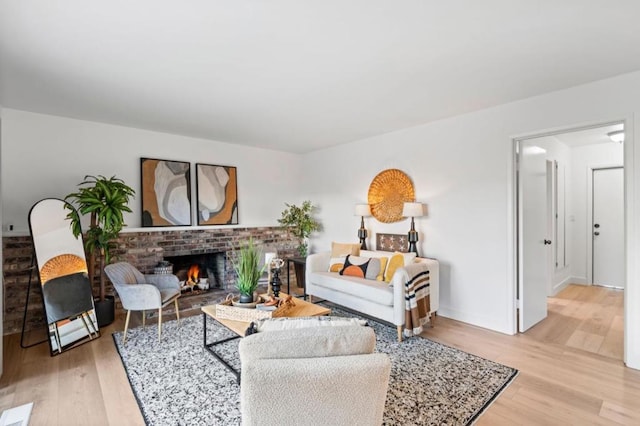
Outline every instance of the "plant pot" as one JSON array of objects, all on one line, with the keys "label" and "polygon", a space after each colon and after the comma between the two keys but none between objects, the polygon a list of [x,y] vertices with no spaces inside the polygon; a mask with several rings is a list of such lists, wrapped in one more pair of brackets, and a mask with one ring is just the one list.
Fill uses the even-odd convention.
[{"label": "plant pot", "polygon": [[252,303],[254,300],[254,295],[252,294],[240,294],[239,298],[239,302],[242,303]]},{"label": "plant pot", "polygon": [[104,301],[94,300],[95,309],[98,325],[101,328],[113,323],[115,316],[115,297],[112,295],[106,295]]}]

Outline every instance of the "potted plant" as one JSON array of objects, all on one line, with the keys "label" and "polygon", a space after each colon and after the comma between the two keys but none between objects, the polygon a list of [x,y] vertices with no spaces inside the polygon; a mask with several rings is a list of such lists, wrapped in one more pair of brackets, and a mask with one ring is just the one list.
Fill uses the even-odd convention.
[{"label": "potted plant", "polygon": [[308,199],[299,207],[293,204],[285,204],[287,208],[282,213],[282,217],[278,221],[282,226],[287,226],[289,230],[299,241],[298,251],[301,256],[306,257],[308,249],[308,244],[307,240],[313,231],[319,231],[321,227],[319,222],[313,218],[312,214],[315,208]]},{"label": "potted plant", "polygon": [[103,271],[105,264],[110,263],[112,245],[121,230],[125,226],[123,212],[132,212],[128,205],[130,198],[135,195],[135,191],[115,176],[108,178],[101,176],[85,176],[85,180],[79,184],[79,190],[66,196],[65,199],[68,203],[77,205],[77,210],[69,207],[70,213],[66,216],[71,222],[71,228],[76,239],[81,233],[81,216],[90,214],[90,225],[85,237],[85,249],[89,256],[88,269],[90,280],[93,281],[97,259],[99,257],[100,271],[100,289],[95,305],[99,326],[109,325],[114,319],[114,298],[106,296],[106,279]]},{"label": "potted plant", "polygon": [[237,276],[237,280],[236,287],[239,291],[240,295],[239,300],[240,303],[252,303],[254,300],[254,293],[258,286],[258,282],[265,269],[266,263],[260,270],[259,263],[261,252],[254,244],[252,238],[250,238],[248,244],[240,249],[237,258],[232,264]]}]

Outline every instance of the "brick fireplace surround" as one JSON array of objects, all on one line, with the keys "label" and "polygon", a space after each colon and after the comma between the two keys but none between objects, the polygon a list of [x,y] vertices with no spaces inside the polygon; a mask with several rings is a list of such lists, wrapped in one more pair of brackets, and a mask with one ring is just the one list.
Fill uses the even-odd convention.
[{"label": "brick fireplace surround", "polygon": [[[113,251],[114,260],[129,261],[144,273],[153,273],[154,266],[165,257],[214,252],[225,252],[225,286],[229,289],[234,289],[235,275],[232,265],[232,253],[252,237],[256,245],[277,246],[279,257],[284,258],[296,256],[297,241],[289,235],[287,231],[279,227],[257,227],[255,228],[232,228],[181,230],[158,230],[139,232],[122,232],[117,241],[117,249]],[[3,238],[4,302],[4,334],[20,333],[21,329],[29,277],[29,267],[31,262],[32,244],[30,236],[12,236]],[[31,330],[44,327],[44,317],[42,301],[39,291],[32,291],[38,284],[36,272],[33,280],[25,330]],[[215,303],[214,299],[208,300],[206,294],[202,296],[184,297],[180,300],[180,311],[198,307],[204,304]],[[112,284],[108,282],[107,293],[113,294]],[[212,292],[215,296],[209,297],[220,297],[220,292]],[[116,309],[122,309],[117,300]],[[96,276],[96,285],[100,281]]]}]

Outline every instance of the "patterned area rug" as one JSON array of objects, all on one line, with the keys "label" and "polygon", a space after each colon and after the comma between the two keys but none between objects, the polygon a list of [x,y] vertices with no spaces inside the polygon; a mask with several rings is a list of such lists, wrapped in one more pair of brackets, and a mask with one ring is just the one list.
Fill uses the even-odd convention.
[{"label": "patterned area rug", "polygon": [[[128,332],[126,346],[121,344],[122,332],[113,333],[113,337],[147,425],[239,425],[241,421],[239,395],[239,388],[233,375],[203,349],[203,325],[202,314],[181,320],[180,327],[175,320],[164,324],[162,342],[157,341],[157,327],[136,328]],[[517,370],[420,337],[413,337],[398,344],[395,328],[368,319],[377,336],[377,351],[389,354],[393,363],[384,416],[384,425],[470,425],[482,412],[517,375]],[[218,323],[208,319],[207,341],[235,335]],[[238,339],[216,348],[239,369],[237,349]],[[332,315],[352,317],[357,315],[332,307]]]}]

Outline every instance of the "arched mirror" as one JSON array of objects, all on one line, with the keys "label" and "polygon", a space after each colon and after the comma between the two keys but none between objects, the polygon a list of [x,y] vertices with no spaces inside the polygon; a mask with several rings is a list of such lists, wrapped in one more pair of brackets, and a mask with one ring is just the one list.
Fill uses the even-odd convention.
[{"label": "arched mirror", "polygon": [[35,204],[31,209],[29,215],[29,224],[34,248],[39,279],[41,286],[45,313],[47,321],[49,341],[52,355],[74,347],[83,342],[100,336],[94,309],[91,286],[87,273],[87,267],[82,238],[76,238],[72,233],[65,208],[66,203],[58,199],[44,199]]}]

